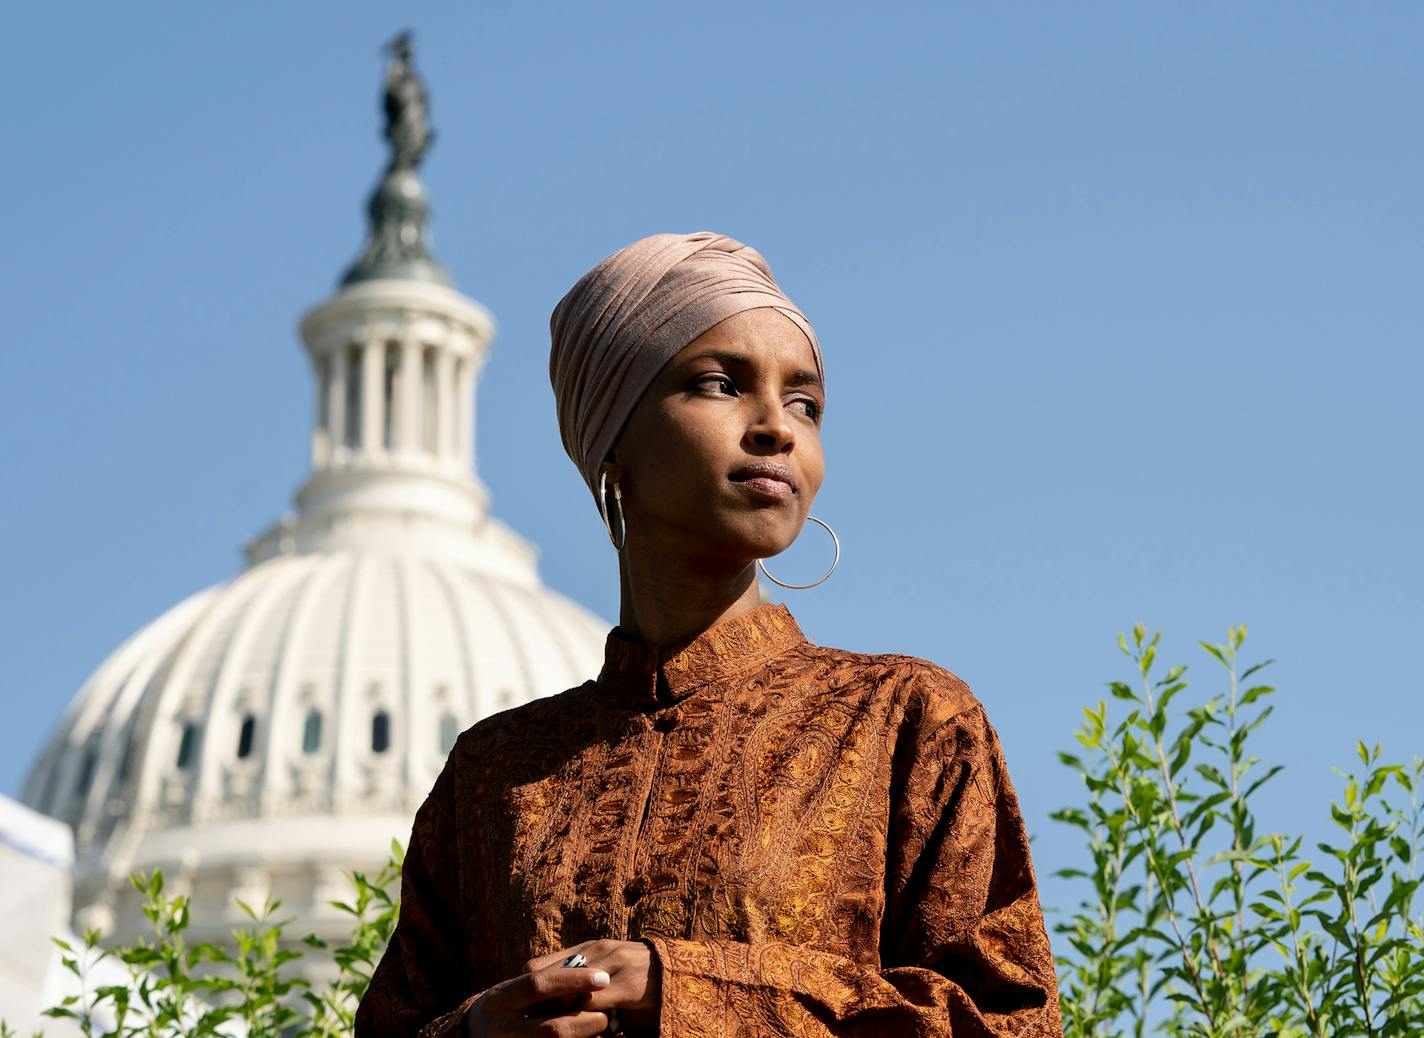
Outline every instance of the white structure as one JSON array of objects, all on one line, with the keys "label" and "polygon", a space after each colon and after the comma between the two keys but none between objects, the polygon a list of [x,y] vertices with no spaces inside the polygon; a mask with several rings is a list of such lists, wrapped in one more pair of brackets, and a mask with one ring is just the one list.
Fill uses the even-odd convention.
[{"label": "white structure", "polygon": [[5,797],[0,797],[0,873],[6,881],[0,885],[0,917],[5,919],[6,938],[0,942],[0,1017],[18,1033],[27,1035],[41,1029],[53,1034],[78,1032],[41,1016],[42,1011],[72,992],[51,937],[75,941],[69,931],[70,891],[70,869],[73,847],[69,828]]},{"label": "white structure", "polygon": [[608,624],[540,585],[532,547],[488,514],[488,494],[474,475],[474,388],[495,330],[487,311],[455,291],[425,248],[425,195],[411,168],[387,173],[372,200],[372,241],[408,245],[401,257],[370,245],[338,294],[306,315],[300,327],[318,384],[311,475],[296,496],[297,509],[246,545],[247,569],[234,580],[193,595],[135,634],[98,668],[74,700],[26,782],[24,801],[71,826],[75,836],[74,899],[77,928],[96,925],[120,941],[147,932],[129,872],[163,868],[170,888],[191,893],[194,940],[221,940],[243,920],[233,902],[279,897],[293,934],[348,935],[346,919],[325,903],[348,893],[344,872],[379,867],[393,837],[402,839],[459,731],[494,711],[569,687],[597,674]]},{"label": "white structure", "polygon": [[[118,1026],[113,1001],[97,997],[100,989],[109,986],[133,987],[129,968],[100,949],[88,949],[83,938],[70,932],[70,871],[74,855],[70,827],[0,795],[0,873],[6,881],[0,887],[0,917],[5,920],[5,940],[0,942],[0,1019],[19,1035],[42,1033],[49,1038],[78,1038],[85,1032],[76,1020],[45,1017],[44,1011],[73,999],[72,1011],[89,1013],[96,1030],[107,1033]],[[218,1028],[227,1038],[241,1038],[247,1032],[242,1020],[228,1020]],[[154,1017],[136,999],[131,1003],[128,1026]],[[191,999],[191,1020],[200,1015],[206,1004]],[[62,961],[66,954],[77,964],[77,976]],[[71,951],[62,955],[53,941],[63,941]]]}]

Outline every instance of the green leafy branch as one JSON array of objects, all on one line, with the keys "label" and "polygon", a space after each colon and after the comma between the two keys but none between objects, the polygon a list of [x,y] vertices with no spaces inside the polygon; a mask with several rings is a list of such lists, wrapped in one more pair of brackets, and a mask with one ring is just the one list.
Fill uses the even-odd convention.
[{"label": "green leafy branch", "polygon": [[1357,747],[1363,772],[1344,775],[1343,800],[1330,808],[1342,840],[1318,846],[1326,862],[1320,869],[1302,856],[1302,839],[1259,832],[1252,800],[1283,767],[1263,765],[1251,751],[1252,740],[1271,717],[1274,688],[1256,677],[1271,661],[1241,667],[1246,627],[1231,627],[1224,643],[1198,643],[1221,668],[1219,692],[1192,703],[1186,667],[1178,664],[1157,678],[1160,637],[1139,624],[1117,642],[1133,666],[1135,682],[1109,682],[1110,697],[1084,710],[1077,751],[1059,756],[1084,782],[1087,805],[1066,807],[1052,816],[1085,837],[1087,863],[1057,871],[1090,891],[1056,931],[1065,941],[1059,963],[1066,1033],[1071,1036],[1192,1035],[1204,1038],[1390,1036],[1424,1033],[1424,943],[1415,898],[1420,882],[1424,761],[1405,766],[1383,762],[1378,748]]}]

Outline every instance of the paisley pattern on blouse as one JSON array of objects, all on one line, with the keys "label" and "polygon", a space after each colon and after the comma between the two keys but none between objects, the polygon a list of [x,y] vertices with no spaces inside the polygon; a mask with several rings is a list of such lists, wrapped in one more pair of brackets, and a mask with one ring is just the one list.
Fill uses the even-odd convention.
[{"label": "paisley pattern on blouse", "polygon": [[416,819],[403,875],[401,920],[357,1015],[357,1037],[458,1034],[464,1011],[484,989],[522,972],[525,961],[594,938],[646,941],[661,968],[663,1036],[1061,1036],[1053,963],[1020,814],[994,730],[963,681],[931,663],[907,656],[859,654],[810,644],[784,606],[766,605],[715,626],[668,659],[610,632],[600,677],[565,693],[492,716],[463,734]]}]

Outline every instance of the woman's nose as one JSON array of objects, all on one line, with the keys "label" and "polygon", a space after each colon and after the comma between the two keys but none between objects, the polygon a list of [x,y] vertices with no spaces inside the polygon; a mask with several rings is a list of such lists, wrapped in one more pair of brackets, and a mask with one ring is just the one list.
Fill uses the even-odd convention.
[{"label": "woman's nose", "polygon": [[746,437],[750,445],[760,450],[781,453],[788,451],[794,445],[795,431],[779,400],[776,401],[759,405],[758,413],[747,430]]}]

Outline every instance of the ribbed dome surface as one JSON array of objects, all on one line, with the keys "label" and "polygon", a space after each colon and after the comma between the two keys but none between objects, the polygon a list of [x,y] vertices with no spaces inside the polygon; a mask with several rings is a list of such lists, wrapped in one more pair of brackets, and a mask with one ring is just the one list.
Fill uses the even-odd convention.
[{"label": "ribbed dome surface", "polygon": [[82,857],[121,837],[125,827],[150,830],[228,820],[307,815],[412,815],[431,785],[457,732],[490,713],[575,685],[597,673],[606,625],[582,608],[538,585],[523,585],[416,555],[346,551],[276,557],[175,607],[126,642],[83,687],[31,777],[26,800],[74,826]]}]

